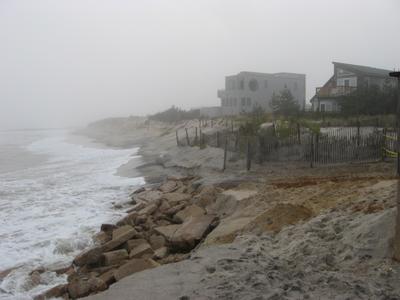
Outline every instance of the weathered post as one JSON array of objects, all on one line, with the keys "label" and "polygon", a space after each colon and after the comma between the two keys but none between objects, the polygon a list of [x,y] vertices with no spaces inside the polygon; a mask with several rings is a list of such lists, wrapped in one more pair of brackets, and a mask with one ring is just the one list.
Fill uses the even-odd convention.
[{"label": "weathered post", "polygon": [[201,149],[202,145],[202,130],[200,126],[199,131],[199,146]]},{"label": "weathered post", "polygon": [[311,133],[310,140],[310,167],[313,168],[314,152],[314,135],[315,134]]},{"label": "weathered post", "polygon": [[382,156],[382,161],[385,161],[386,159],[386,142],[387,136],[386,138],[387,133],[387,129],[385,128],[383,129],[382,146],[381,150]]},{"label": "weathered post", "polygon": [[397,147],[396,152],[397,150],[397,176],[399,177],[397,183],[397,213],[395,233],[393,258],[398,261],[400,261],[400,121],[400,72],[398,71],[396,72],[390,72],[390,76],[397,78],[398,84],[397,88],[398,90],[397,116],[396,120],[397,134],[397,141],[396,143]]},{"label": "weathered post", "polygon": [[251,168],[251,149],[250,140],[251,139],[247,138],[246,156],[246,166],[248,172]]},{"label": "weathered post", "polygon": [[216,133],[216,136],[217,148],[220,147],[220,135],[218,130]]},{"label": "weathered post", "polygon": [[301,142],[301,136],[300,129],[300,125],[301,124],[297,123],[297,131],[298,143],[300,146]]},{"label": "weathered post", "polygon": [[195,139],[194,144],[197,145],[198,143],[198,129],[199,128],[195,127]]},{"label": "weathered post", "polygon": [[187,145],[190,146],[190,142],[187,128],[185,128],[186,135]]},{"label": "weathered post", "polygon": [[224,151],[223,166],[223,171],[225,171],[226,167],[227,154],[228,142],[228,136],[226,136],[225,140]]},{"label": "weathered post", "polygon": [[178,130],[176,130],[176,138],[177,146],[179,147],[180,146],[179,143]]}]

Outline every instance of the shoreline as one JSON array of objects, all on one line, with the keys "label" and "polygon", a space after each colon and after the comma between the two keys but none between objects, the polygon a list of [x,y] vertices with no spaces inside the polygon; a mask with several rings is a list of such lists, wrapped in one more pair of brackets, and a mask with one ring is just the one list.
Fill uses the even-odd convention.
[{"label": "shoreline", "polygon": [[[118,168],[118,173],[128,175],[139,173],[147,180],[143,188],[132,194],[133,202],[125,218],[115,225],[103,225],[98,236],[109,240],[99,244],[99,248],[90,249],[76,258],[80,267],[71,275],[73,286],[58,287],[60,293],[84,291],[79,297],[88,296],[89,300],[145,298],[160,299],[178,299],[253,298],[266,295],[267,299],[316,298],[332,299],[336,291],[344,297],[379,298],[399,295],[400,266],[389,260],[394,214],[393,194],[395,181],[389,164],[381,163],[320,167],[312,170],[302,165],[269,164],[267,168],[258,165],[249,173],[234,167],[224,173],[221,171],[222,149],[176,148],[175,129],[180,126],[161,125],[151,129],[140,130],[137,135],[113,137],[107,143],[113,145],[126,145],[139,139],[144,143],[137,153],[142,156],[143,164],[134,172],[131,161]],[[196,220],[198,211],[203,217],[212,219],[190,247],[181,235],[178,241],[158,227],[181,228],[189,221],[174,219],[183,214]],[[104,262],[81,262],[100,254],[116,263],[112,270],[105,271]],[[108,244],[116,238],[113,231],[127,229],[122,245],[110,250]],[[163,217],[176,199],[176,190],[183,198],[175,203],[179,206],[167,220]],[[101,280],[86,277],[84,268],[105,274],[98,275]],[[159,249],[153,242],[162,235],[163,253],[155,254]],[[363,282],[358,281],[359,274],[353,274],[356,268],[367,268],[363,275]],[[129,264],[130,259],[143,266],[139,270]],[[327,284],[331,279],[336,284]],[[339,286],[346,287],[338,292]],[[255,274],[265,274],[255,278]]]}]

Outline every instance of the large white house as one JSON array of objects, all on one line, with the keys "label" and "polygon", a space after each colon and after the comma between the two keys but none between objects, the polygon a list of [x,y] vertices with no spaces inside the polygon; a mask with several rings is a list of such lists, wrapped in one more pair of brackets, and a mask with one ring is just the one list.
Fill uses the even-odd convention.
[{"label": "large white house", "polygon": [[316,94],[311,98],[312,110],[314,111],[329,112],[336,112],[340,111],[339,99],[344,96],[349,94],[361,87],[376,86],[382,89],[386,86],[395,86],[396,80],[388,75],[391,71],[383,69],[379,69],[365,66],[350,64],[335,62],[333,62],[334,67],[334,71],[332,76],[322,87],[316,88]]},{"label": "large white house", "polygon": [[305,104],[305,74],[287,73],[276,73],[272,74],[252,72],[242,72],[225,78],[225,90],[218,90],[218,96],[221,100],[222,115],[234,115],[242,113],[251,112],[257,107],[261,107],[266,111],[271,111],[270,101],[274,93],[277,94],[286,89],[290,90],[295,100],[299,105],[300,109],[304,110]]}]

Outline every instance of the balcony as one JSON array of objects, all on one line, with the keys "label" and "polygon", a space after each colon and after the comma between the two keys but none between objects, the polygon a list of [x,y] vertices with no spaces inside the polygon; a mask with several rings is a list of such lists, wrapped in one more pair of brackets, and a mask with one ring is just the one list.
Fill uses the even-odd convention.
[{"label": "balcony", "polygon": [[318,88],[316,89],[316,93],[318,97],[337,97],[347,95],[353,92],[357,89],[357,87],[345,86],[338,86],[334,87],[324,87]]}]

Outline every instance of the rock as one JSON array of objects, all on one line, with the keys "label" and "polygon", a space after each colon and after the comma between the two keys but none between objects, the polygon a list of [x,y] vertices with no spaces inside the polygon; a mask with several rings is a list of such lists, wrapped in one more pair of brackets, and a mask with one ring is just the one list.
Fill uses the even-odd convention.
[{"label": "rock", "polygon": [[193,203],[194,203],[203,208],[205,208],[210,205],[212,205],[215,201],[219,193],[218,189],[212,186],[205,186],[198,195],[196,195],[193,199]]},{"label": "rock", "polygon": [[151,204],[147,206],[138,212],[138,215],[141,216],[148,216],[150,215],[157,210],[158,206],[155,204]]},{"label": "rock", "polygon": [[97,233],[93,236],[93,239],[96,243],[103,244],[111,240],[111,235],[103,231],[101,231]]},{"label": "rock", "polygon": [[104,264],[107,266],[113,265],[118,263],[123,260],[128,259],[129,256],[127,250],[123,249],[119,250],[117,250],[109,252],[107,252],[103,254],[104,260]]},{"label": "rock", "polygon": [[173,206],[182,202],[186,202],[190,200],[192,195],[188,194],[176,192],[172,192],[174,193],[167,193],[162,196],[163,198],[169,202],[169,204]]},{"label": "rock", "polygon": [[134,273],[159,266],[160,265],[153,260],[151,259],[143,259],[139,258],[141,259],[131,259],[130,261],[119,268],[114,272],[114,276],[116,280],[117,281],[122,280],[121,279]]},{"label": "rock", "polygon": [[135,225],[139,225],[144,224],[147,220],[148,216],[146,215],[142,215],[138,216],[135,220]]},{"label": "rock", "polygon": [[12,268],[11,268],[4,270],[0,272],[0,282],[6,278],[10,273],[18,268],[19,267],[14,267]]},{"label": "rock", "polygon": [[252,217],[243,217],[241,218],[225,219],[221,221],[221,222],[207,237],[204,243],[208,245],[229,243],[233,242],[236,237],[242,230],[248,226],[254,218]]},{"label": "rock", "polygon": [[125,212],[129,213],[135,212],[139,211],[145,207],[146,207],[146,203],[142,201],[142,202],[137,203],[135,206]]},{"label": "rock", "polygon": [[163,200],[158,208],[158,210],[162,213],[163,213],[172,207],[170,205],[168,202],[169,201]]},{"label": "rock", "polygon": [[185,208],[186,204],[182,203],[172,207],[169,209],[165,211],[165,215],[170,216],[174,215],[175,214],[179,211]]},{"label": "rock", "polygon": [[93,277],[88,280],[88,284],[91,292],[98,292],[106,290],[108,286],[107,285],[102,279],[94,277]]},{"label": "rock", "polygon": [[172,239],[175,232],[183,225],[178,225],[174,224],[174,225],[161,226],[154,228],[155,231],[166,238],[168,241]]},{"label": "rock", "polygon": [[128,225],[133,225],[135,224],[135,220],[138,214],[135,211],[130,213],[129,214],[117,222],[118,227],[119,226]]},{"label": "rock", "polygon": [[147,244],[147,241],[144,239],[135,239],[131,240],[128,240],[124,246],[125,249],[129,252],[133,249],[142,244]]},{"label": "rock", "polygon": [[216,220],[216,217],[212,215],[201,215],[203,216],[192,217],[187,221],[178,227],[170,239],[166,238],[171,244],[174,247],[187,250],[194,248],[199,241],[206,235],[211,228],[212,223]]},{"label": "rock", "polygon": [[168,248],[164,246],[165,247],[158,248],[160,249],[155,250],[154,255],[155,258],[157,259],[161,259],[165,258],[168,254]]},{"label": "rock", "polygon": [[146,256],[148,256],[150,258],[153,256],[154,252],[150,245],[147,243],[143,243],[132,249],[129,254],[129,258],[143,258]]},{"label": "rock", "polygon": [[77,266],[82,266],[86,264],[91,264],[96,263],[100,261],[102,257],[103,250],[102,246],[98,246],[87,250],[77,255],[73,261],[73,263]]},{"label": "rock", "polygon": [[117,228],[117,226],[112,224],[102,224],[101,227],[101,231],[107,232],[111,232],[110,233]]},{"label": "rock", "polygon": [[89,279],[90,278],[82,277],[74,277],[69,283],[67,288],[69,294],[72,299],[76,299],[82,297],[88,296],[89,295],[91,291],[91,287],[88,281]]},{"label": "rock", "polygon": [[57,298],[63,296],[67,291],[68,284],[61,284],[52,288],[41,294],[34,297],[34,300],[44,300],[48,299]]},{"label": "rock", "polygon": [[194,204],[187,207],[175,214],[174,219],[174,221],[178,223],[182,223],[186,221],[188,218],[193,217],[201,216],[205,214],[205,210],[202,208]]},{"label": "rock", "polygon": [[35,271],[31,273],[30,278],[30,282],[31,280],[32,287],[39,285],[41,282],[41,276],[39,272],[40,271]]},{"label": "rock", "polygon": [[137,236],[137,232],[132,226],[128,225],[123,225],[125,226],[120,227],[113,231],[113,239],[102,246],[103,250],[103,252],[107,252],[113,250],[128,240],[132,239],[136,234]]},{"label": "rock", "polygon": [[159,189],[161,192],[166,193],[170,193],[175,191],[178,187],[178,185],[176,181],[167,181],[167,182],[161,185]]},{"label": "rock", "polygon": [[162,199],[162,194],[160,191],[150,190],[149,191],[145,191],[140,193],[136,195],[135,199],[143,201],[149,204],[151,204],[157,202]]},{"label": "rock", "polygon": [[130,194],[130,197],[133,197],[135,195],[143,192],[146,191],[145,187],[141,187],[137,189]]},{"label": "rock", "polygon": [[115,278],[114,275],[115,269],[112,269],[99,276],[99,280],[100,279],[108,285],[108,286],[114,283],[115,282]]},{"label": "rock", "polygon": [[160,235],[158,235],[154,234],[150,236],[149,240],[150,246],[151,244],[152,249],[156,250],[164,246],[165,246],[166,241],[164,237]]}]

